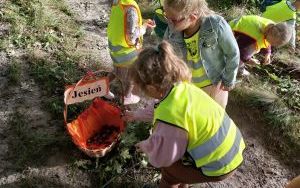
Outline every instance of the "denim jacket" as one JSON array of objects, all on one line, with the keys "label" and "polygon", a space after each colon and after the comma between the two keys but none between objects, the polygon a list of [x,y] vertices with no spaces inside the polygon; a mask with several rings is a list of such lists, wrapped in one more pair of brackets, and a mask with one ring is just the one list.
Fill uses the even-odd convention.
[{"label": "denim jacket", "polygon": [[[215,86],[221,81],[227,87],[232,87],[235,83],[239,62],[240,57],[239,50],[236,40],[230,27],[226,21],[220,16],[216,15],[212,15],[204,18],[201,25],[200,30],[199,39],[200,51],[202,59],[202,63],[208,77]],[[179,32],[172,30],[169,25],[164,36],[164,39],[170,42],[173,46],[176,52],[183,56],[186,62],[187,49],[184,41],[183,32]]]}]

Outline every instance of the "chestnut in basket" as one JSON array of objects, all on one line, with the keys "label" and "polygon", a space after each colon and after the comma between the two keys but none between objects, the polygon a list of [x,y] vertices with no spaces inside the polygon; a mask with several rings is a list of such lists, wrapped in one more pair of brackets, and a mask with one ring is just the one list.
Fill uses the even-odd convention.
[{"label": "chestnut in basket", "polygon": [[115,141],[117,137],[120,129],[114,126],[106,125],[102,127],[102,129],[98,132],[96,133],[87,140],[87,148],[90,149],[98,149],[107,147],[113,143],[113,141]]}]

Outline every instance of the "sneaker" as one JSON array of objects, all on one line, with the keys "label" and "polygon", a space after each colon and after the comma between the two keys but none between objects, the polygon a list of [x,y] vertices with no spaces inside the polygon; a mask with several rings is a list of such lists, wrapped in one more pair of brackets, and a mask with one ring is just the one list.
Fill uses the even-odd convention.
[{"label": "sneaker", "polygon": [[109,100],[111,100],[115,98],[115,96],[110,90],[107,95],[106,95],[103,97]]},{"label": "sneaker", "polygon": [[135,104],[139,102],[140,101],[140,97],[136,95],[132,94],[131,93],[129,97],[124,97],[124,105]]},{"label": "sneaker", "polygon": [[241,69],[243,70],[239,70],[238,73],[237,77],[240,78],[246,77],[250,75],[250,71],[249,73],[246,69]]},{"label": "sneaker", "polygon": [[250,75],[250,72],[245,69],[244,68],[241,74],[241,75],[245,77]]}]

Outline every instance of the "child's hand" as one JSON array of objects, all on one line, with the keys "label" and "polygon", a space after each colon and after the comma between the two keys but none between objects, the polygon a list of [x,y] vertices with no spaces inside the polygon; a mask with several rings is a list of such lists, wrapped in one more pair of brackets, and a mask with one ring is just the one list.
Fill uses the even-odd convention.
[{"label": "child's hand", "polygon": [[139,152],[143,152],[140,146],[140,143],[136,143],[138,144],[135,144],[136,151]]},{"label": "child's hand", "polygon": [[220,88],[224,91],[231,91],[234,87],[234,85],[233,85],[229,87],[228,87],[224,85],[223,86],[223,82]]},{"label": "child's hand", "polygon": [[246,62],[247,64],[251,66],[260,65],[260,62],[256,59],[252,58]]},{"label": "child's hand", "polygon": [[147,28],[152,29],[156,27],[156,24],[154,20],[148,19],[147,19],[143,25],[146,27],[144,28]]},{"label": "child's hand", "polygon": [[125,111],[122,118],[125,121],[142,121],[151,122],[153,120],[154,112],[153,105],[150,104],[144,108],[137,109],[133,111]]},{"label": "child's hand", "polygon": [[262,64],[265,65],[267,65],[271,63],[271,59],[270,55],[266,55]]},{"label": "child's hand", "polygon": [[126,121],[130,122],[135,120],[136,119],[135,114],[135,112],[133,111],[125,111],[123,114],[122,118],[125,122]]}]

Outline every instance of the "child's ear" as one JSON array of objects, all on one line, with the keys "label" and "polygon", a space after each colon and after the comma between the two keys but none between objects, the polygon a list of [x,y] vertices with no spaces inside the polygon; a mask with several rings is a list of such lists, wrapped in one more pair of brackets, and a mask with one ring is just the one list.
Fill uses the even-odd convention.
[{"label": "child's ear", "polygon": [[195,14],[195,13],[191,13],[193,14],[189,14],[191,15],[189,16],[191,21],[194,21],[199,19],[198,15]]}]

